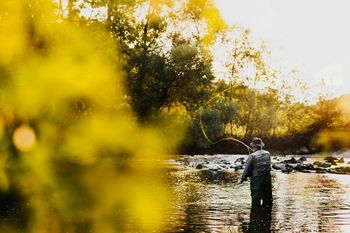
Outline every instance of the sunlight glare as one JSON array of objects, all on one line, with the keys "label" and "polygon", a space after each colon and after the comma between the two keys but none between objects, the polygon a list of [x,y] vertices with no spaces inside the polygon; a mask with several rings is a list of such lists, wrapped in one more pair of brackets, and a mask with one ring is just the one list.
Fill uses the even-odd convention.
[{"label": "sunlight glare", "polygon": [[327,87],[333,88],[337,88],[342,87],[340,86],[344,84],[344,77],[343,70],[342,66],[336,64],[332,64],[327,66],[318,73],[317,78]]}]

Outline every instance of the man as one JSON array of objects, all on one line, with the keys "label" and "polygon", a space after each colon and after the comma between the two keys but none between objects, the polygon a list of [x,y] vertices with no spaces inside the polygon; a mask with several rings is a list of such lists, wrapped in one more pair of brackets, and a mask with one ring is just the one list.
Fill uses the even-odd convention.
[{"label": "man", "polygon": [[271,171],[271,162],[270,153],[262,149],[264,144],[260,138],[254,137],[250,145],[252,147],[253,153],[249,155],[242,175],[238,183],[243,183],[248,178],[246,177],[251,177],[250,181],[250,185],[252,202],[252,208],[259,207],[272,207],[272,196]]}]

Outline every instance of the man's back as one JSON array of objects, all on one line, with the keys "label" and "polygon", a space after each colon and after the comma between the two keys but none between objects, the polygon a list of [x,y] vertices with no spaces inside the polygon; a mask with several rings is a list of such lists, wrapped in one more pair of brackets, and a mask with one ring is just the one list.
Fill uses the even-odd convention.
[{"label": "man's back", "polygon": [[252,177],[260,176],[262,175],[266,175],[270,174],[271,168],[271,162],[270,153],[267,151],[263,150],[259,150],[251,154],[252,158],[252,165],[251,163],[252,169]]},{"label": "man's back", "polygon": [[270,153],[267,151],[260,149],[262,150],[258,150],[253,153],[249,155],[241,178],[241,182],[242,182],[248,178],[246,177],[254,177],[271,174],[270,173],[271,169],[271,162]]}]

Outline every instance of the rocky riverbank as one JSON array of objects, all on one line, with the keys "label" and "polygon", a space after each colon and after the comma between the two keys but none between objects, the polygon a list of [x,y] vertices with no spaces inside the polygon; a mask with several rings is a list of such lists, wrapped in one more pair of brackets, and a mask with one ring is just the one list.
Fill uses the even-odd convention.
[{"label": "rocky riverbank", "polygon": [[[299,172],[308,173],[322,173],[345,174],[350,174],[350,162],[348,158],[330,156],[324,157],[312,158],[304,156],[300,157],[291,156],[289,157],[284,157],[272,156],[272,169],[285,173]],[[198,156],[195,160],[194,158],[195,156],[191,157],[181,157],[176,161],[182,164],[189,168],[198,170],[221,171],[234,171],[243,170],[244,168],[247,156],[234,156],[237,158],[232,158],[227,156],[225,159],[212,156]]]}]

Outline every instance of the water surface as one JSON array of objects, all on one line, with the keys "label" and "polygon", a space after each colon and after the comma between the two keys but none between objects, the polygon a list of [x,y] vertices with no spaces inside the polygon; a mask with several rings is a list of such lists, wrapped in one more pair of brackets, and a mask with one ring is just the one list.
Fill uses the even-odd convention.
[{"label": "water surface", "polygon": [[[320,232],[350,232],[350,176],[346,175],[306,173],[297,173],[285,174],[279,171],[272,171],[274,205],[272,209],[256,213],[250,209],[250,198],[249,181],[237,186],[237,180],[243,171],[215,171],[191,169],[184,165],[182,169],[172,172],[169,179],[175,198],[171,204],[171,208],[168,232],[191,232],[195,233],[206,232]],[[186,165],[196,164],[196,160],[214,158],[213,157],[188,157]],[[233,161],[238,157],[223,155],[214,159],[225,159]]]}]

